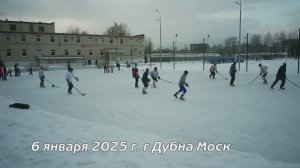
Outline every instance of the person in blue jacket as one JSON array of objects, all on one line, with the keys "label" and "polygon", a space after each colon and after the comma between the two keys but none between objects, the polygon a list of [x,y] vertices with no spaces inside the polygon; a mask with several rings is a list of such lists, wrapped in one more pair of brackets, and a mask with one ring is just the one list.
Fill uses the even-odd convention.
[{"label": "person in blue jacket", "polygon": [[147,67],[146,70],[143,74],[142,79],[143,86],[144,85],[142,93],[145,94],[147,94],[146,90],[149,84],[150,80],[148,77],[149,71],[149,70]]}]

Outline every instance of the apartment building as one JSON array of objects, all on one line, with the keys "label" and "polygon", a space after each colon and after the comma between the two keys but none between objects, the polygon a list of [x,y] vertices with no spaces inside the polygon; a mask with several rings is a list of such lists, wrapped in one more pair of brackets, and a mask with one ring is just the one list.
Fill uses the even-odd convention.
[{"label": "apartment building", "polygon": [[93,64],[97,61],[100,66],[106,64],[113,64],[118,61],[120,62],[131,61],[144,61],[144,35],[125,36],[119,35],[108,35],[86,34],[55,33],[55,23],[29,22],[0,20],[0,59],[9,65],[16,63],[25,66],[55,65],[64,64],[68,62],[75,64],[85,64],[89,62]]}]

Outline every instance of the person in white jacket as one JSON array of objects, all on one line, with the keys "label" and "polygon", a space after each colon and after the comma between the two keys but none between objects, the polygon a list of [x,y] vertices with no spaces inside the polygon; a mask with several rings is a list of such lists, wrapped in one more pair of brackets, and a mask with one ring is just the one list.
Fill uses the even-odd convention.
[{"label": "person in white jacket", "polygon": [[262,83],[264,84],[268,84],[267,79],[266,81],[266,77],[268,73],[267,69],[269,68],[266,66],[261,65],[263,64],[259,64],[260,70],[260,75],[263,75],[261,76],[264,82]]},{"label": "person in white jacket", "polygon": [[209,77],[211,78],[212,76],[214,80],[215,78],[215,74],[218,73],[216,63],[212,63],[214,64],[210,67],[210,73],[211,73]]},{"label": "person in white jacket", "polygon": [[72,79],[75,78],[78,82],[79,79],[78,78],[74,76],[73,72],[73,68],[69,68],[67,74],[65,76],[66,82],[67,82],[69,87],[68,88],[68,93],[71,94],[72,94],[72,87],[73,89]]},{"label": "person in white jacket", "polygon": [[152,77],[153,81],[153,87],[156,88],[156,84],[158,81],[159,78],[160,80],[159,72],[158,74],[157,67],[154,67],[154,70],[150,72],[150,76]]}]

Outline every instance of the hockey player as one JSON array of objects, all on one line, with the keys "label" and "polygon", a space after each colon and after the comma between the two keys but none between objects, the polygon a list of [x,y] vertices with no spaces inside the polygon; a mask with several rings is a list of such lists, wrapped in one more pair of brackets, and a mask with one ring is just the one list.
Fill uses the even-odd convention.
[{"label": "hockey player", "polygon": [[44,88],[45,87],[44,84],[45,75],[44,74],[43,68],[41,65],[39,72],[40,84],[40,88]]},{"label": "hockey player", "polygon": [[32,76],[33,74],[32,70],[33,72],[32,66],[30,66],[29,71],[29,76]]},{"label": "hockey player", "polygon": [[135,88],[136,88],[140,87],[138,86],[138,82],[140,77],[138,73],[138,70],[137,65],[136,63],[134,68],[132,68],[132,75],[134,79],[135,77]]},{"label": "hockey player", "polygon": [[280,89],[284,89],[282,90],[286,89],[284,88],[286,76],[286,63],[283,63],[282,67],[281,65],[276,75],[276,79],[271,86],[271,89],[273,89],[273,88],[280,79],[281,81]]},{"label": "hockey player", "polygon": [[72,79],[75,78],[78,82],[79,79],[78,78],[74,76],[73,72],[73,68],[69,68],[67,74],[65,76],[66,82],[67,82],[69,87],[68,88],[68,93],[71,94],[72,94],[72,87],[73,89]]},{"label": "hockey player", "polygon": [[154,70],[150,72],[150,76],[152,77],[153,83],[153,87],[156,88],[156,81],[157,83],[159,78],[160,80],[159,72],[158,74],[157,67],[154,67]]},{"label": "hockey player", "polygon": [[266,79],[266,75],[269,73],[267,71],[268,67],[267,66],[263,66],[260,62],[259,66],[260,68],[260,75],[263,75],[261,76],[264,82],[262,83],[264,84],[268,84],[268,83]]},{"label": "hockey player", "polygon": [[186,100],[183,98],[184,96],[187,91],[185,87],[185,86],[189,87],[188,83],[186,83],[186,79],[188,72],[189,71],[185,70],[179,81],[178,86],[179,84],[179,90],[173,95],[177,98],[179,97],[177,96],[180,92],[184,91],[183,92],[180,97],[180,100]]},{"label": "hockey player", "polygon": [[142,93],[145,94],[147,94],[146,90],[149,84],[150,80],[148,77],[149,71],[149,70],[147,67],[146,70],[143,74],[142,79],[143,85],[144,85]]},{"label": "hockey player", "polygon": [[234,83],[235,79],[235,75],[237,71],[236,68],[236,62],[235,62],[231,65],[229,73],[231,77],[230,84],[230,86],[235,86]]},{"label": "hockey player", "polygon": [[211,78],[212,76],[214,80],[215,78],[215,74],[218,73],[216,63],[212,63],[214,64],[210,67],[210,73],[211,73],[209,77]]}]

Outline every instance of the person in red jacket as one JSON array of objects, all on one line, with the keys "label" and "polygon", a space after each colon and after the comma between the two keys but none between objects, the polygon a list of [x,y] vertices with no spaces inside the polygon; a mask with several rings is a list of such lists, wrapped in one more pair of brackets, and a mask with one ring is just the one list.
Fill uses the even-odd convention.
[{"label": "person in red jacket", "polygon": [[0,77],[3,81],[4,79],[4,71],[2,66],[0,66]]},{"label": "person in red jacket", "polygon": [[135,77],[135,88],[136,88],[140,87],[138,86],[138,82],[140,77],[138,73],[138,70],[137,65],[136,63],[134,68],[132,68],[132,75],[134,79]]}]

